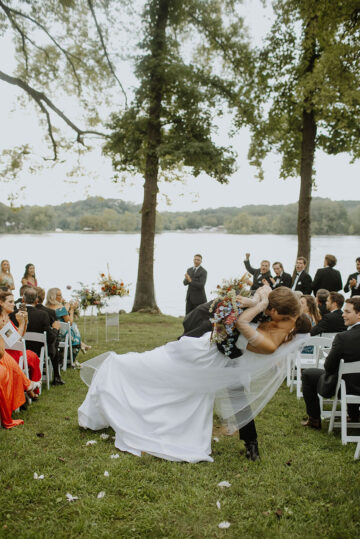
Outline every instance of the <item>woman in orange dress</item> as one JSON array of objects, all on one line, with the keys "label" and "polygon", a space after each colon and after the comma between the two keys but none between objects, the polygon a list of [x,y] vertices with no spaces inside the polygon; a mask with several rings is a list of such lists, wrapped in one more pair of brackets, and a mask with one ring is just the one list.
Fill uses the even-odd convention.
[{"label": "woman in orange dress", "polygon": [[[23,424],[23,419],[13,420],[11,416],[13,411],[20,407],[25,401],[25,392],[28,392],[31,397],[33,390],[39,386],[39,383],[33,382],[27,378],[16,362],[5,350],[5,344],[1,336],[0,338],[0,409],[1,423],[4,428],[11,428]],[[6,323],[3,309],[0,305],[0,330]]]}]

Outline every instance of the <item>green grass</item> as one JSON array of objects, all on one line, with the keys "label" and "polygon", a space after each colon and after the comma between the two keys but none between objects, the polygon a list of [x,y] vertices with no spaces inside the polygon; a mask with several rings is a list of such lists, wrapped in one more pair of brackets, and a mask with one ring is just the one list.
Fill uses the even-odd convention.
[{"label": "green grass", "polygon": [[[300,401],[283,386],[257,419],[261,458],[261,463],[249,463],[245,458],[242,444],[236,436],[220,436],[220,442],[213,442],[214,463],[189,464],[168,462],[145,455],[141,459],[114,449],[111,428],[106,431],[111,437],[105,441],[100,438],[100,433],[80,429],[77,424],[77,409],[83,400],[87,389],[79,378],[79,371],[68,369],[64,376],[67,385],[43,391],[42,398],[20,414],[26,425],[10,430],[0,430],[1,469],[0,537],[167,537],[171,538],[216,537],[256,538],[261,537],[302,538],[307,537],[351,538],[360,537],[360,462],[353,462],[355,444],[341,445],[339,434],[328,435],[324,425],[322,432],[303,429],[299,423],[304,414],[304,402]],[[81,361],[108,349],[121,353],[131,350],[142,351],[175,339],[181,332],[181,320],[167,316],[128,314],[120,317],[120,340],[105,344],[103,337]],[[232,525],[227,531],[217,528],[220,521],[229,521]],[[231,487],[223,490],[216,486],[222,480],[230,481]],[[68,492],[80,499],[69,503],[64,496]],[[33,480],[34,471],[45,476],[44,480]],[[97,445],[85,446],[89,439],[97,440]],[[97,499],[99,491],[105,491],[105,498]],[[114,453],[120,453],[118,460],[109,458]],[[219,511],[215,505],[218,499],[222,505]],[[108,478],[103,476],[105,469],[111,474]],[[100,317],[101,331],[104,322]]]}]

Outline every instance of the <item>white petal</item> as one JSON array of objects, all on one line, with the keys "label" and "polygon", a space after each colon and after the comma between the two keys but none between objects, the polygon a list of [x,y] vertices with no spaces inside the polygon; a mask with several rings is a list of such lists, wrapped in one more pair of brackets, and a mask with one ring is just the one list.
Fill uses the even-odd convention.
[{"label": "white petal", "polygon": [[37,478],[41,480],[44,479],[44,475],[42,474]]},{"label": "white petal", "polygon": [[112,454],[110,457],[110,458],[115,459],[119,458],[121,456],[118,454]]},{"label": "white petal", "polygon": [[230,523],[228,521],[224,521],[220,523],[219,522],[218,527],[222,529],[226,529],[230,527]]},{"label": "white petal", "polygon": [[33,478],[37,480],[38,479],[38,475],[35,471],[33,477]]},{"label": "white petal", "polygon": [[104,474],[105,477],[109,477],[109,475],[110,475],[108,471],[105,471]]},{"label": "white petal", "polygon": [[97,498],[99,499],[104,498],[105,494],[105,491],[102,491],[98,493]]},{"label": "white petal", "polygon": [[215,442],[219,442],[219,438],[217,437],[213,437],[213,439]]},{"label": "white petal", "polygon": [[69,502],[70,502],[80,499],[76,496],[72,496],[72,494],[68,493],[66,493],[66,497]]},{"label": "white petal", "polygon": [[86,446],[94,445],[98,442],[95,440],[90,440],[86,442]]},{"label": "white petal", "polygon": [[109,438],[109,434],[102,433],[100,436],[101,439],[103,440],[107,440]]},{"label": "white petal", "polygon": [[217,500],[216,505],[219,510],[221,509],[221,505],[219,500]]},{"label": "white petal", "polygon": [[222,488],[226,487],[230,487],[231,485],[232,484],[227,481],[223,481],[219,483],[218,483],[217,487],[218,486]]}]

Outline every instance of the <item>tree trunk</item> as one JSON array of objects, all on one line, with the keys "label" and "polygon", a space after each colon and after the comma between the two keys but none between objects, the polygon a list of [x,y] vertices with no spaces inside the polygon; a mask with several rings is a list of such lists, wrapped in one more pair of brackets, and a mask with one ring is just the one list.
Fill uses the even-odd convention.
[{"label": "tree trunk", "polygon": [[164,79],[164,61],[166,38],[166,28],[168,17],[169,0],[153,0],[150,9],[152,32],[151,48],[152,64],[149,80],[149,91],[150,97],[149,101],[145,167],[144,197],[142,209],[141,237],[138,270],[136,292],[132,311],[145,310],[155,312],[160,312],[155,299],[153,267],[154,263],[154,250],[159,164],[158,149],[161,143],[161,114]]},{"label": "tree trunk", "polygon": [[298,209],[298,223],[297,227],[298,239],[298,249],[297,256],[304,256],[308,261],[308,267],[310,266],[311,244],[311,220],[310,211],[312,187],[312,176],[315,150],[316,130],[316,125],[313,111],[309,112],[303,110],[303,117],[301,153],[300,174],[301,182]]}]

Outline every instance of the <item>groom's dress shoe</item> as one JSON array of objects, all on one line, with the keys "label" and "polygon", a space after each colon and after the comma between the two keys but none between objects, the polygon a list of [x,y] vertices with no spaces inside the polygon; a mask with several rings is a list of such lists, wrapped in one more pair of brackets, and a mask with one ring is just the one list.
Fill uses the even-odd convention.
[{"label": "groom's dress shoe", "polygon": [[247,459],[255,462],[256,461],[260,460],[259,450],[258,449],[258,444],[257,440],[253,440],[255,441],[246,442],[245,445],[246,451],[246,455],[245,455]]},{"label": "groom's dress shoe", "polygon": [[319,430],[321,429],[321,419],[319,418],[313,418],[309,416],[307,420],[305,420],[301,421],[301,423],[304,427],[308,427]]}]

